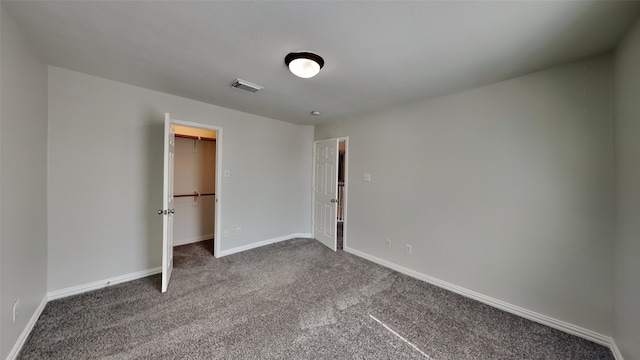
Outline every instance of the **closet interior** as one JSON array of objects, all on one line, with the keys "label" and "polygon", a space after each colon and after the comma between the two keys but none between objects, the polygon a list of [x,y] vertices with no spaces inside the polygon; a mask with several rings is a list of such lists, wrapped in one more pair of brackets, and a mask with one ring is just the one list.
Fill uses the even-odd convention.
[{"label": "closet interior", "polygon": [[173,247],[201,242],[203,246],[210,250],[213,256],[215,227],[216,177],[216,131],[175,125],[174,127],[175,135],[174,180],[174,206]]}]

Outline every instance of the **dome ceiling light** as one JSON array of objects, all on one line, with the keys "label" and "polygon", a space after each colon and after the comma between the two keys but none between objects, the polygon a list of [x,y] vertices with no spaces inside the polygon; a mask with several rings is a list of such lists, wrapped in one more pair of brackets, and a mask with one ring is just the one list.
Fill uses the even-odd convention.
[{"label": "dome ceiling light", "polygon": [[293,74],[302,78],[310,78],[318,74],[324,63],[323,58],[316,54],[308,52],[292,52],[285,56],[285,63]]}]

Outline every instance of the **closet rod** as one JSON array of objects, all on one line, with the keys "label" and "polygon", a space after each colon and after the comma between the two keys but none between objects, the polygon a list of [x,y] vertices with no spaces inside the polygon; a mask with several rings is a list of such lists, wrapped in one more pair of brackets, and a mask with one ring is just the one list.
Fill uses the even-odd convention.
[{"label": "closet rod", "polygon": [[215,193],[194,193],[192,194],[188,194],[174,195],[174,198],[181,197],[191,197],[208,196],[215,196]]},{"label": "closet rod", "polygon": [[176,137],[183,138],[198,140],[207,141],[216,141],[216,139],[212,138],[196,136],[191,135],[175,134]]}]

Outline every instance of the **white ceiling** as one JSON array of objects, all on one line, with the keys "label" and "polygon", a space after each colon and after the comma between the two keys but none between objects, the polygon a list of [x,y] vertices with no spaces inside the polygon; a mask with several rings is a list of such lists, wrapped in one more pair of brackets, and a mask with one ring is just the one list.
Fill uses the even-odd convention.
[{"label": "white ceiling", "polygon": [[[638,15],[640,2],[592,1],[377,1],[224,2],[202,1],[3,1],[3,7],[23,28],[49,64],[247,112],[299,124],[315,124],[349,118],[391,107],[484,85],[614,49]],[[285,54],[308,49],[325,57],[325,66],[316,78],[302,80],[289,73],[284,64]],[[245,93],[227,86],[237,77],[261,85],[265,89],[257,94]],[[321,110],[322,116],[314,117],[308,113],[313,110]]]}]

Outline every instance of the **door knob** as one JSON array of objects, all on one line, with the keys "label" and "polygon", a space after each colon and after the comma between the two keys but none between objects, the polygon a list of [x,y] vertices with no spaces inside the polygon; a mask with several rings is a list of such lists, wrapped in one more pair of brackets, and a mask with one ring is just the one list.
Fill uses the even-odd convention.
[{"label": "door knob", "polygon": [[170,212],[171,214],[175,213],[175,209],[171,209]]}]

